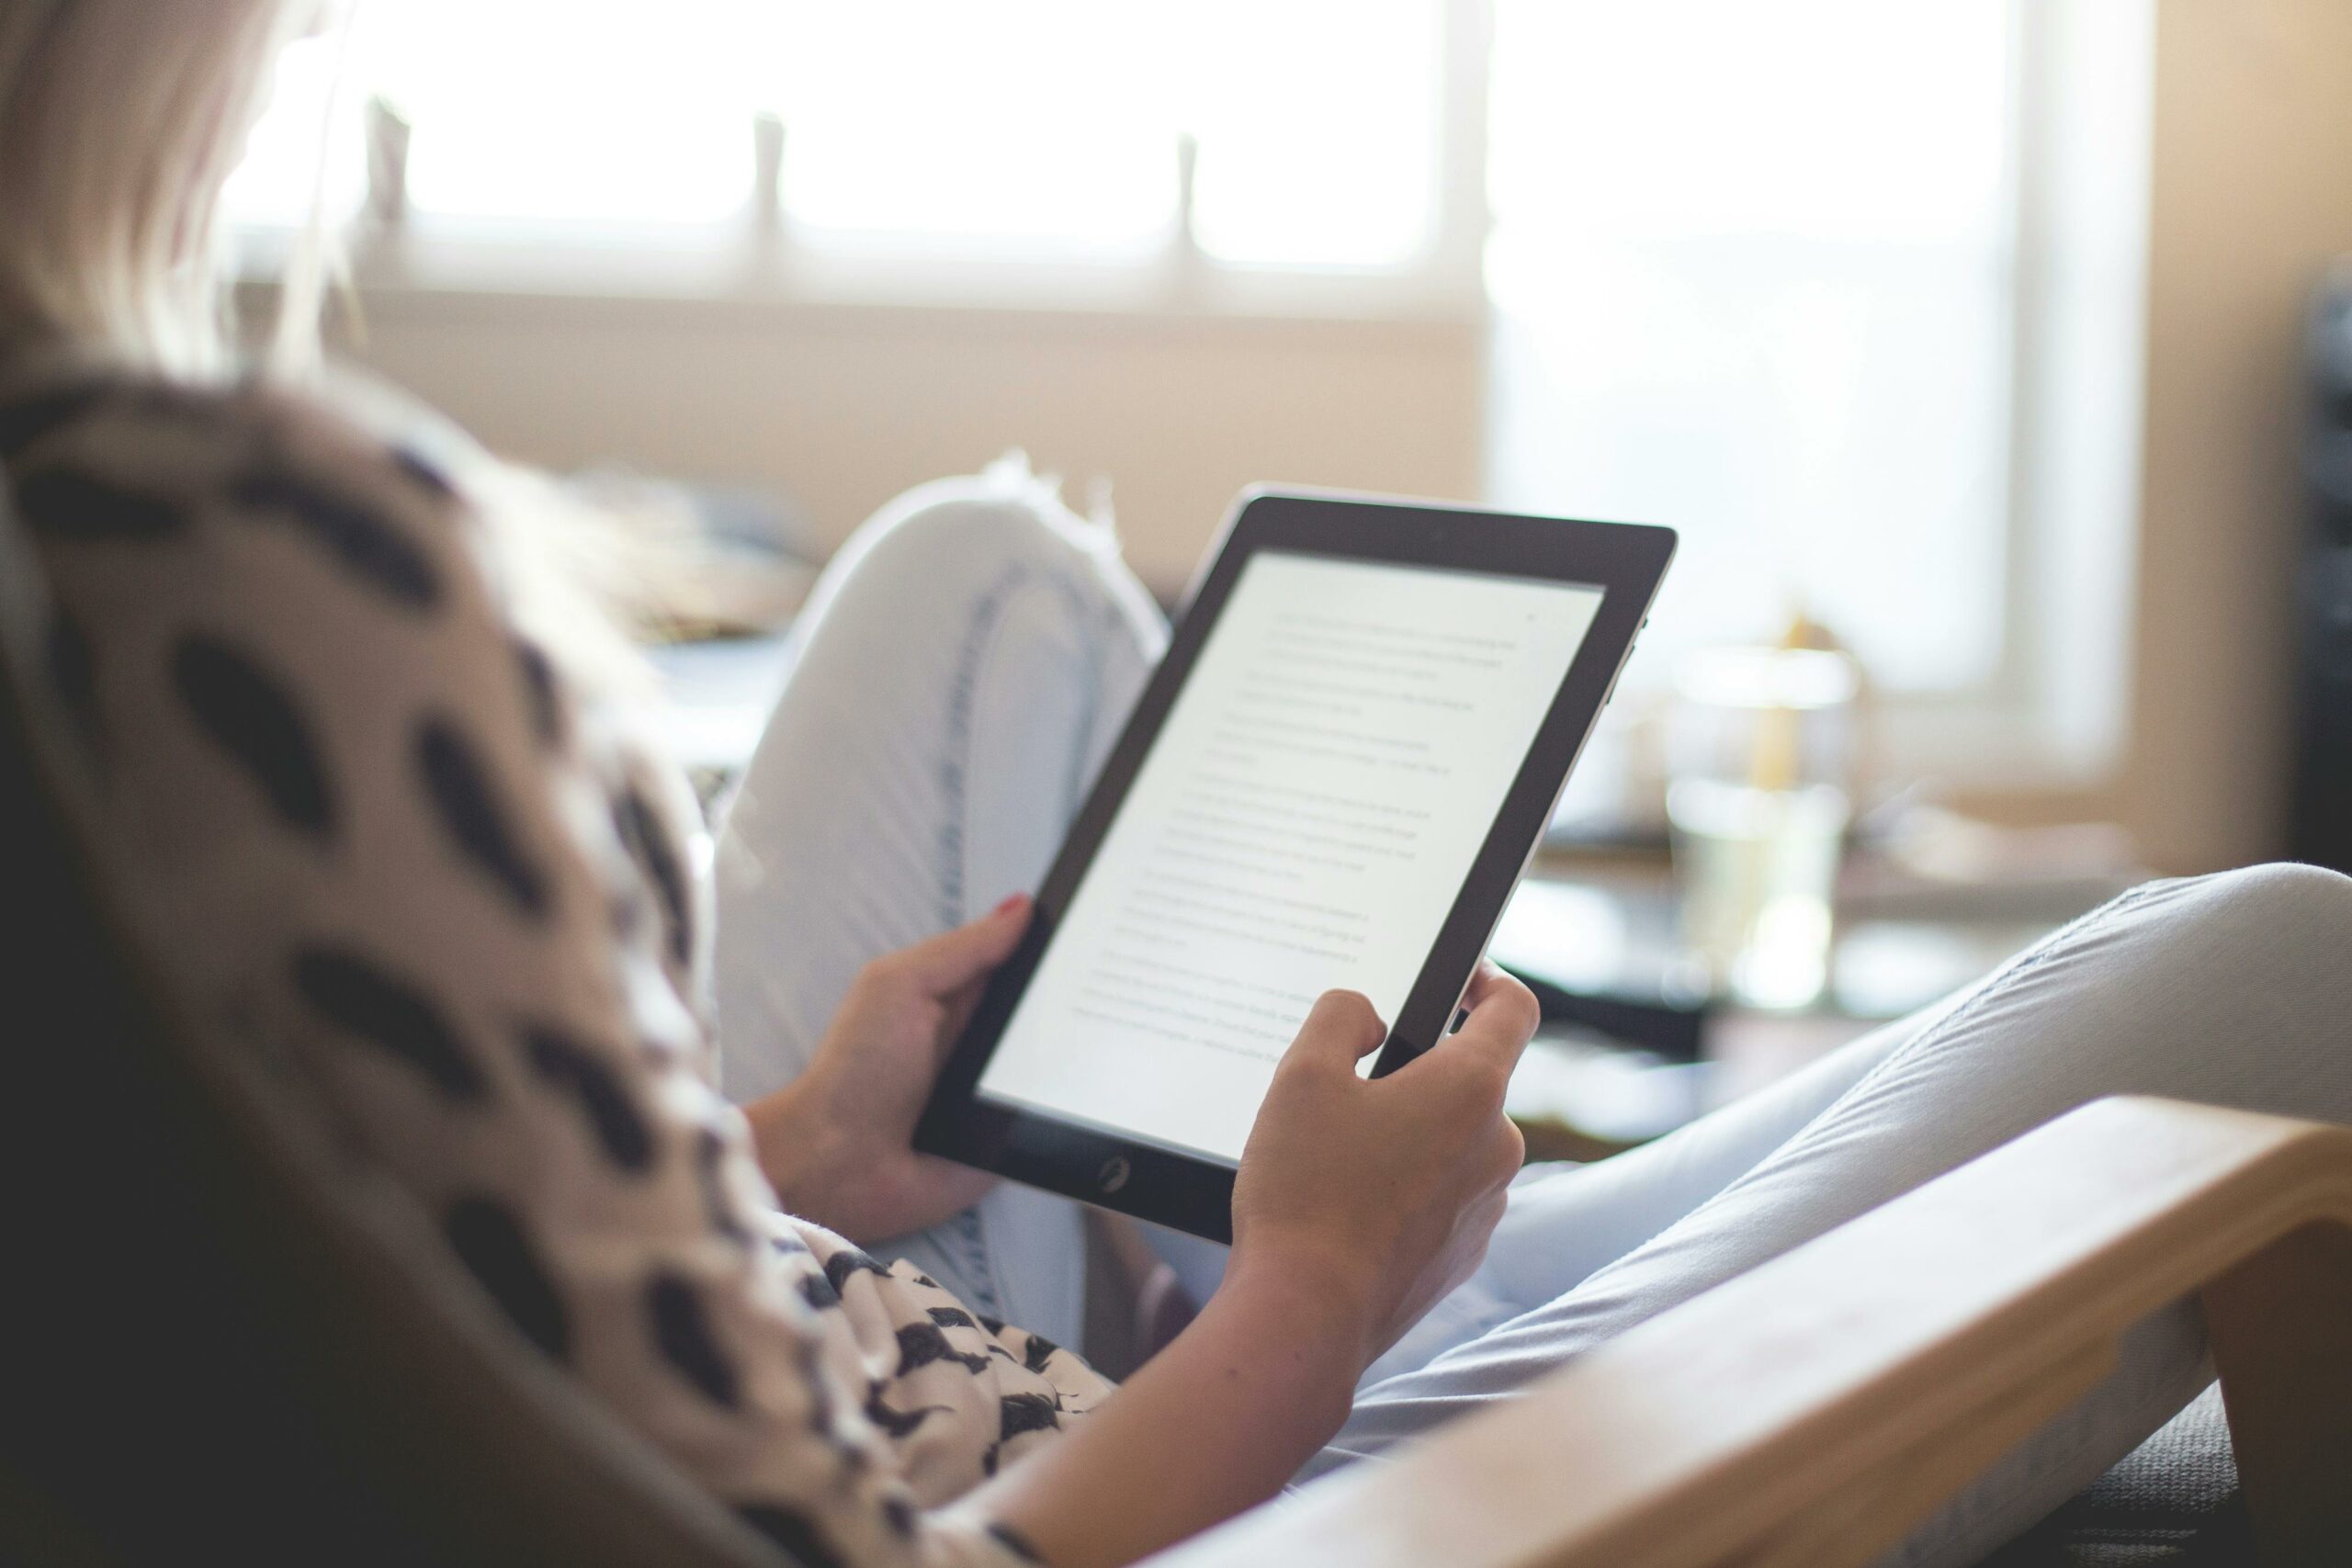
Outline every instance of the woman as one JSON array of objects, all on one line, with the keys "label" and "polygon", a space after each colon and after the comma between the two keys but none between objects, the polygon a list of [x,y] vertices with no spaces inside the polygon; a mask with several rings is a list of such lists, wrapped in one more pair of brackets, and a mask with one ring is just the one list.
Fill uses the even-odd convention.
[{"label": "woman", "polygon": [[[912,1154],[909,1131],[954,1023],[1022,931],[1031,886],[1160,642],[1160,625],[1102,538],[1016,474],[917,491],[843,551],[803,620],[801,655],[720,847],[716,1009],[741,1113],[717,1092],[713,1010],[699,980],[714,931],[688,845],[693,803],[582,678],[596,640],[519,551],[493,471],[437,426],[231,373],[213,322],[212,210],[280,41],[305,19],[282,0],[0,0],[0,438],[8,621],[38,631],[34,682],[64,737],[67,777],[129,854],[111,875],[167,981],[241,1039],[294,1063],[329,1114],[423,1207],[517,1329],[744,1518],[814,1562],[1126,1562],[1325,1470],[1365,1458],[2090,1097],[2126,1089],[2352,1120],[2352,883],[2281,867],[2138,889],[1961,998],[1656,1145],[1586,1171],[1522,1181],[1501,1088],[1536,1019],[1523,988],[1483,970],[1460,1033],[1377,1084],[1351,1070],[1382,1032],[1361,998],[1323,998],[1283,1060],[1244,1158],[1224,1280],[1191,1327],[1116,1392],[1057,1341],[1075,1334],[1080,1244],[1073,1208]],[[2151,1319],[2113,1381],[2014,1454],[1905,1549],[1917,1562],[1968,1562],[2084,1483],[2182,1404],[2208,1376],[2192,1312]]]}]

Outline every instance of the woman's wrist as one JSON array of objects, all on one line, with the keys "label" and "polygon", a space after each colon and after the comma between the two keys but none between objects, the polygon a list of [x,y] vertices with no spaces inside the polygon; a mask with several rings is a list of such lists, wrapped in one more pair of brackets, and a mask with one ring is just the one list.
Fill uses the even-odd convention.
[{"label": "woman's wrist", "polygon": [[1379,1352],[1381,1315],[1376,1307],[1377,1284],[1367,1258],[1318,1236],[1279,1236],[1254,1233],[1237,1242],[1219,1291],[1220,1296],[1238,1282],[1284,1303],[1328,1343],[1345,1345],[1353,1361],[1349,1373],[1350,1383]]},{"label": "woman's wrist", "polygon": [[1236,1247],[1210,1308],[1222,1303],[1278,1327],[1264,1343],[1295,1359],[1299,1376],[1333,1384],[1338,1408],[1332,1424],[1344,1417],[1356,1381],[1376,1353],[1376,1330],[1371,1291],[1360,1263],[1319,1247],[1257,1244]]},{"label": "woman's wrist", "polygon": [[853,1181],[855,1148],[834,1118],[824,1112],[821,1083],[812,1072],[743,1108],[752,1129],[755,1156],[785,1211],[821,1224],[831,1206],[828,1195],[842,1190],[845,1181]]},{"label": "woman's wrist", "polygon": [[1268,1499],[1340,1429],[1351,1407],[1363,1332],[1360,1308],[1279,1265],[1276,1255],[1237,1256],[1234,1266],[1195,1321],[1063,1439],[1027,1455],[972,1495],[973,1505],[1035,1544],[1048,1562],[1070,1568],[1131,1562]]}]

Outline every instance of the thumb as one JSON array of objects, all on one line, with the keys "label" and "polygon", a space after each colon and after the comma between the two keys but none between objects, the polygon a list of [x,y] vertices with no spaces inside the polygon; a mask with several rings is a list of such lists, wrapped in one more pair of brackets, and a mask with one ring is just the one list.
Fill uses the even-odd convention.
[{"label": "thumb", "polygon": [[1319,996],[1295,1037],[1288,1055],[1298,1059],[1323,1059],[1351,1069],[1354,1063],[1379,1047],[1386,1037],[1386,1028],[1367,998],[1351,990],[1329,990]]},{"label": "thumb", "polygon": [[1035,904],[1027,895],[1015,895],[1004,900],[988,914],[909,948],[899,956],[906,970],[926,994],[936,997],[946,995],[988,974],[1012,953],[1028,925]]}]

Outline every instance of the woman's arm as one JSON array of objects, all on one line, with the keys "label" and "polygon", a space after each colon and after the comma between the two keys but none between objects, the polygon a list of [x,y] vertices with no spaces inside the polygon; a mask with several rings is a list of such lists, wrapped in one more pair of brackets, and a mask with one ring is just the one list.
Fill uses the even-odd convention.
[{"label": "woman's arm", "polygon": [[1360,1371],[1361,1307],[1340,1291],[1303,1275],[1270,1269],[1231,1275],[1186,1330],[1069,1434],[1032,1454],[973,1495],[972,1504],[1029,1542],[1053,1568],[1085,1568],[1130,1562],[1269,1499],[1340,1428]]},{"label": "woman's arm", "polygon": [[1055,1568],[1126,1564],[1268,1499],[1340,1426],[1361,1371],[1479,1262],[1523,1150],[1517,1132],[1501,1114],[1502,1089],[1536,1021],[1536,1004],[1524,987],[1488,966],[1473,985],[1471,1016],[1458,1033],[1386,1079],[1359,1078],[1355,1062],[1378,1046],[1385,1032],[1363,998],[1336,993],[1322,999],[1281,1065],[1245,1154],[1236,1196],[1236,1247],[1226,1281],[1191,1326],[1080,1427],[976,1493],[973,1504],[1035,1546]]}]

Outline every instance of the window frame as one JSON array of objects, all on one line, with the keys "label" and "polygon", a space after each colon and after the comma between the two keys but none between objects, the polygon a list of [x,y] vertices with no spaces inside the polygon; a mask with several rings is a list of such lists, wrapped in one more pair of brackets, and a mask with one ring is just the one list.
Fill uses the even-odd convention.
[{"label": "window frame", "polygon": [[1882,774],[1931,778],[1954,789],[2020,795],[2085,793],[2109,784],[2128,745],[2143,412],[2155,14],[2154,0],[2011,0],[2011,322],[2002,641],[1994,674],[1975,689],[1904,695],[1881,705],[1876,744]]},{"label": "window frame", "polygon": [[[1418,255],[1397,265],[1280,265],[1225,261],[1204,252],[1193,236],[1190,146],[1171,142],[1170,177],[1179,193],[1174,222],[1158,248],[1078,261],[1036,258],[979,247],[872,244],[797,231],[784,209],[778,183],[788,125],[767,114],[746,117],[744,135],[756,138],[753,186],[730,221],[692,224],[499,222],[415,212],[399,189],[364,193],[359,212],[335,237],[344,270],[353,287],[367,294],[541,294],[564,298],[699,299],[732,306],[903,306],[980,310],[1066,310],[1161,317],[1201,315],[1475,322],[1486,319],[1481,262],[1488,221],[1485,179],[1487,51],[1492,32],[1492,0],[1439,0],[1442,42],[1430,241]],[[255,224],[234,231],[232,266],[239,282],[266,284],[281,274],[301,237],[290,227]],[[396,120],[371,115],[368,152],[370,180],[401,179],[403,131]]]}]

